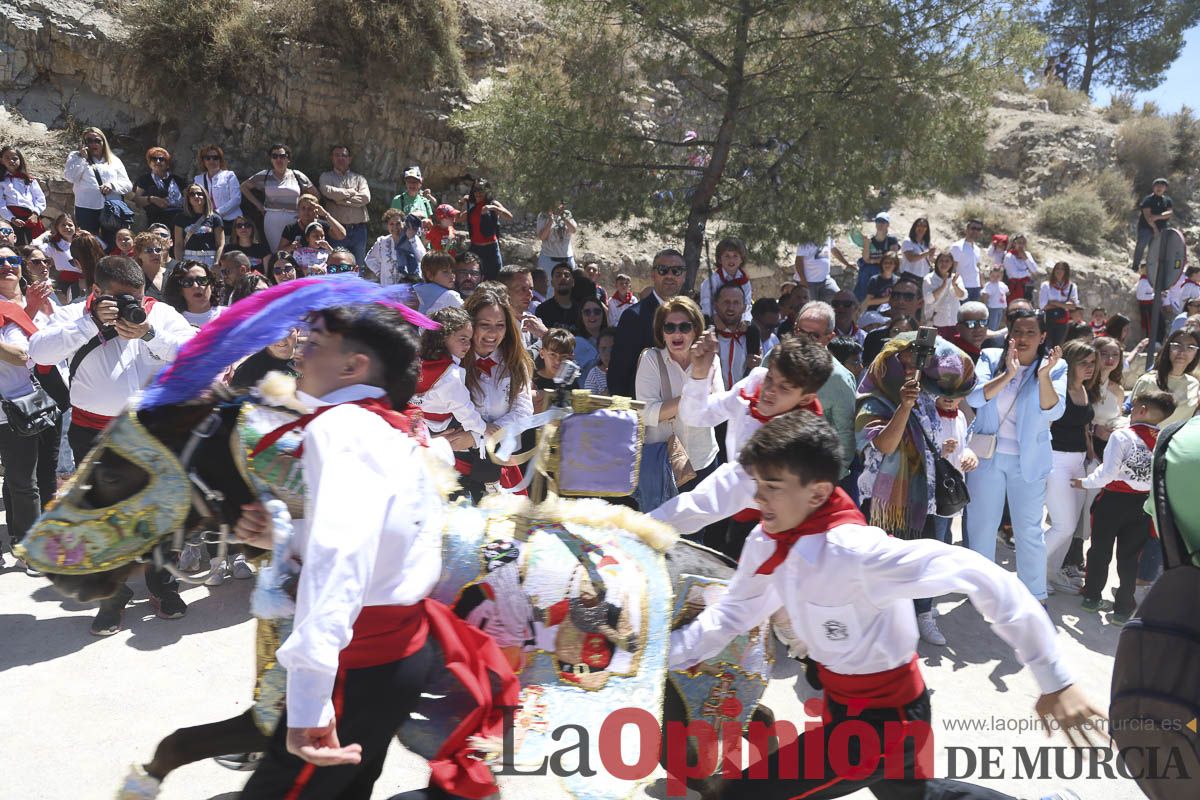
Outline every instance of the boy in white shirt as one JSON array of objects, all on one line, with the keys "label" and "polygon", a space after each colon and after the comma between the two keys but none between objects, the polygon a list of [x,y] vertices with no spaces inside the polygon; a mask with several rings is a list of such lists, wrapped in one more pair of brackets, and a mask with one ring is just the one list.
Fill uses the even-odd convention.
[{"label": "boy in white shirt", "polygon": [[989,311],[988,324],[989,330],[998,330],[1005,327],[1005,316],[1007,308],[1009,291],[1008,286],[1003,282],[1004,274],[1003,267],[993,266],[990,271],[989,281],[981,290],[981,297],[986,303]]},{"label": "boy in white shirt", "polygon": [[628,275],[620,272],[615,279],[615,289],[608,301],[608,320],[611,327],[617,326],[623,313],[636,303],[637,299],[632,292],[632,278]]},{"label": "boy in white shirt", "polygon": [[[1042,692],[1034,710],[1067,730],[1102,716],[1075,685],[1058,652],[1055,628],[1039,604],[1014,575],[972,551],[930,540],[900,541],[869,525],[837,483],[841,459],[840,443],[831,426],[813,415],[792,413],[770,421],[750,437],[738,460],[757,485],[755,495],[763,520],[751,535],[726,592],[688,625],[671,633],[670,668],[682,670],[718,653],[735,635],[748,631],[780,609],[786,609],[798,638],[807,643],[825,691],[824,727],[805,732],[767,758],[765,778],[758,763],[726,785],[721,797],[764,799],[839,797],[889,780],[896,783],[877,787],[879,797],[1006,797],[992,790],[930,777],[922,768],[933,760],[917,732],[931,721],[929,696],[918,667],[913,598],[963,591],[1033,674]],[[873,728],[885,752],[869,753],[860,732],[858,753],[835,752],[836,742],[847,741],[832,730],[848,721]],[[897,728],[914,738],[914,748],[897,745]]]}]

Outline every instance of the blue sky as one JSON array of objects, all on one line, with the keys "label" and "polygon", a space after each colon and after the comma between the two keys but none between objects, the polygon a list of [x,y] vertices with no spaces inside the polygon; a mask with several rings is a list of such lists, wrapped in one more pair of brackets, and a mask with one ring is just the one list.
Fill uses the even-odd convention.
[{"label": "blue sky", "polygon": [[[1162,84],[1154,90],[1138,93],[1139,100],[1153,100],[1163,112],[1177,112],[1185,103],[1195,111],[1200,111],[1200,87],[1197,83],[1197,78],[1200,74],[1200,25],[1186,32],[1184,48],[1180,56],[1170,67]],[[1099,106],[1107,105],[1111,91],[1106,87],[1098,87],[1094,93],[1094,102]]]}]

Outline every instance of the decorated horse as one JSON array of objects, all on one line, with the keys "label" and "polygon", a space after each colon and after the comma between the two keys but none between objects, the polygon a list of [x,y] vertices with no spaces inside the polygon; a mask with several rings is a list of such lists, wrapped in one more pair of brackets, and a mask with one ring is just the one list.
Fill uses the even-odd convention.
[{"label": "decorated horse", "polygon": [[[500,766],[539,765],[561,748],[558,729],[567,724],[598,732],[611,711],[629,707],[650,710],[659,722],[704,720],[714,727],[773,719],[759,702],[770,675],[775,646],[769,623],[734,641],[718,656],[682,672],[667,669],[670,630],[691,619],[721,592],[735,565],[720,554],[683,540],[653,519],[600,499],[554,499],[538,504],[508,495],[477,506],[448,503],[443,538],[443,570],[432,596],[493,637],[517,673],[523,690],[503,747],[480,743],[481,754]],[[390,291],[353,278],[334,276],[289,282],[245,299],[200,332],[132,409],[109,426],[62,494],[24,539],[22,557],[46,574],[60,591],[84,601],[111,596],[128,576],[150,560],[171,570],[180,550],[204,531],[218,531],[215,542],[224,549],[242,506],[264,498],[276,519],[277,556],[292,522],[305,513],[298,434],[267,435],[299,416],[288,388],[265,384],[252,396],[209,388],[223,367],[281,338],[311,311],[337,305],[397,301]],[[288,574],[279,557],[264,560],[252,606],[259,619],[256,646],[258,672],[253,709],[232,719],[177,731],[163,740],[150,763],[134,769],[120,797],[153,797],[170,770],[207,757],[263,750],[281,712],[285,677],[273,654],[288,634]],[[445,671],[445,685],[432,688],[397,736],[408,749],[433,761],[472,707],[471,696]],[[563,777],[562,788],[581,800],[627,798],[641,782],[600,773]],[[600,763],[598,736],[581,743],[592,763]],[[691,781],[705,795],[715,787],[715,779]],[[414,312],[414,324],[432,325]]]}]

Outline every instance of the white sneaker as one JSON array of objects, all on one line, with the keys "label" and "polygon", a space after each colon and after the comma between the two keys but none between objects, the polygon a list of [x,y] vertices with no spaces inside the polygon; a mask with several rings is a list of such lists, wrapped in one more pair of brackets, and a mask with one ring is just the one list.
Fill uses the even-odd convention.
[{"label": "white sneaker", "polygon": [[917,623],[921,639],[930,644],[941,646],[946,645],[946,640],[940,631],[935,620],[930,612],[925,612],[916,615]]},{"label": "white sneaker", "polygon": [[1081,593],[1081,587],[1068,575],[1064,568],[1052,573],[1047,576],[1047,584],[1056,590],[1066,594],[1077,595]]},{"label": "white sneaker", "polygon": [[140,765],[134,765],[117,795],[117,800],[152,800],[158,797],[161,783],[159,779],[149,776]]},{"label": "white sneaker", "polygon": [[256,573],[254,567],[247,562],[243,554],[239,554],[235,556],[230,569],[232,577],[239,580],[243,580],[253,578]]},{"label": "white sneaker", "polygon": [[224,583],[229,574],[228,562],[223,558],[213,557],[210,561],[211,574],[205,581],[205,585],[210,586],[219,586]]},{"label": "white sneaker", "polygon": [[197,571],[200,565],[201,555],[201,545],[197,543],[195,544],[185,544],[185,545],[179,556],[179,571],[188,573]]}]

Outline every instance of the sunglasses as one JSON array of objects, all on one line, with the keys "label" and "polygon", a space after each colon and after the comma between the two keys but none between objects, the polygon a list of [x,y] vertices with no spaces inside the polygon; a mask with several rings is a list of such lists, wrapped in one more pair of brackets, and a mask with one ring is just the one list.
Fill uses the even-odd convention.
[{"label": "sunglasses", "polygon": [[328,274],[336,274],[347,273],[357,271],[357,264],[326,264]]},{"label": "sunglasses", "polygon": [[841,301],[834,301],[831,305],[835,308],[854,308],[857,304],[855,301],[843,300]]},{"label": "sunglasses", "polygon": [[979,226],[969,226],[966,230],[973,232],[980,232],[984,229],[983,228]]},{"label": "sunglasses", "polygon": [[236,223],[235,227],[238,229],[252,229],[253,226],[249,223],[242,222],[240,223]]},{"label": "sunglasses", "polygon": [[685,334],[691,333],[694,329],[692,322],[672,323],[668,322],[663,324],[663,331],[667,334],[673,334],[677,332]]},{"label": "sunglasses", "polygon": [[15,256],[0,257],[0,265],[9,265],[19,268],[23,263],[22,257],[13,255]]},{"label": "sunglasses", "polygon": [[183,288],[192,288],[197,286],[202,288],[210,286],[210,279],[206,276],[188,276],[180,280],[179,285]]},{"label": "sunglasses", "polygon": [[14,234],[14,228],[4,227],[0,229],[0,235],[6,236]]},{"label": "sunglasses", "polygon": [[654,269],[657,274],[661,276],[671,275],[674,276],[682,276],[685,271],[684,267],[655,266]]},{"label": "sunglasses", "polygon": [[285,153],[272,153],[271,156],[272,159],[290,159],[289,155]]},{"label": "sunglasses", "polygon": [[188,195],[189,198],[197,197],[199,198],[203,198],[206,196],[200,192],[189,192]]},{"label": "sunglasses", "polygon": [[890,298],[904,300],[914,300],[918,298],[917,293],[907,292],[898,292],[894,291],[890,293]]},{"label": "sunglasses", "polygon": [[149,159],[155,163],[163,163],[167,161],[167,158],[162,156],[154,156]]},{"label": "sunglasses", "polygon": [[158,247],[146,247],[142,252],[153,254],[159,254],[163,253],[165,248],[160,246]]},{"label": "sunglasses", "polygon": [[203,157],[203,160],[208,161],[221,161],[221,156],[214,154],[208,154]]},{"label": "sunglasses", "polygon": [[297,268],[292,264],[286,263],[284,264],[278,264],[273,266],[273,273],[278,274],[288,272],[294,272]]},{"label": "sunglasses", "polygon": [[28,258],[27,263],[31,265],[44,266],[50,263],[48,259],[44,258]]},{"label": "sunglasses", "polygon": [[91,137],[93,138],[87,138],[83,140],[86,145],[102,144],[102,139]]},{"label": "sunglasses", "polygon": [[967,329],[981,328],[986,328],[987,324],[987,320],[964,320],[959,323]]}]

